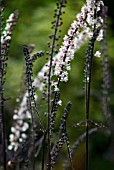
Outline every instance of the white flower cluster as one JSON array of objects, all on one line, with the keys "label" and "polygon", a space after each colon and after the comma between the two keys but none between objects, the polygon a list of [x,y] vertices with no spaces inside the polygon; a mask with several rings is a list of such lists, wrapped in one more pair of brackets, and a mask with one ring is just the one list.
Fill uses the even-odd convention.
[{"label": "white flower cluster", "polygon": [[[65,35],[63,43],[59,51],[59,54],[55,64],[54,71],[54,75],[59,76],[61,77],[61,81],[63,81],[67,82],[68,80],[68,74],[66,74],[66,71],[70,70],[71,66],[70,68],[70,61],[74,58],[74,54],[76,50],[78,50],[83,43],[82,39],[83,39],[84,35],[85,37],[87,36],[79,32],[83,31],[81,30],[83,29],[81,28],[86,29],[84,19],[85,21],[85,19],[87,15],[87,9],[85,5],[82,9],[82,13],[78,14],[77,17],[78,21],[73,21],[73,23],[71,25],[70,29],[68,31],[68,35]],[[62,73],[63,68],[67,70]]]},{"label": "white flower cluster", "polygon": [[[66,74],[66,71],[68,71],[71,69],[70,63],[73,58],[74,60],[74,53],[84,44],[88,37],[91,38],[93,34],[92,31],[95,21],[98,28],[99,27],[100,27],[103,22],[103,20],[100,16],[96,18],[98,19],[96,21],[94,18],[94,9],[96,8],[94,0],[87,0],[87,5],[84,5],[81,9],[81,13],[80,13],[76,15],[77,21],[74,20],[69,30],[68,31],[68,35],[65,35],[63,39],[63,43],[59,50],[59,53],[53,58],[52,65],[52,70],[51,76],[55,76],[60,77],[61,81],[67,82],[68,80],[68,74]],[[49,71],[49,61],[48,63],[44,65],[44,66],[38,74],[36,78],[33,83],[35,87],[39,88],[37,89],[41,91],[42,91],[44,86],[45,86],[44,81],[44,79],[47,84],[47,75]],[[103,30],[101,29],[99,34],[97,38],[97,41],[101,41],[103,37]],[[100,9],[100,5],[104,5],[102,1],[98,1],[97,7],[97,11],[101,10]],[[52,85],[53,86],[55,91],[58,91],[57,82]],[[63,67],[64,69],[65,71],[63,71]]]},{"label": "white flower cluster", "polygon": [[[71,68],[70,63],[72,59],[73,61],[74,55],[74,53],[84,44],[87,39],[92,37],[93,33],[92,32],[93,27],[96,21],[96,23],[97,27],[100,27],[103,22],[103,18],[99,17],[95,21],[94,17],[95,1],[93,0],[87,0],[87,5],[84,5],[81,10],[81,14],[80,12],[76,17],[77,17],[77,21],[73,21],[69,30],[68,31],[68,35],[64,35],[66,36],[63,38],[63,43],[58,53],[54,58],[53,56],[51,77],[54,76],[55,76],[63,82],[67,82],[68,80],[68,72]],[[37,75],[38,76],[34,79],[33,86],[35,87],[40,91],[42,91],[45,85],[44,82],[48,83],[47,82],[47,77],[49,70],[49,66],[50,62],[44,65],[44,66],[41,70]],[[30,118],[30,114],[27,111],[27,94],[25,94],[25,95],[19,109],[18,113],[15,115],[14,115],[13,119],[20,118],[20,120],[24,119],[23,121],[23,126],[25,126],[27,126],[25,128],[26,130],[30,127],[24,124],[25,119],[28,117],[28,119]],[[10,143],[9,149],[15,148],[16,151],[17,147],[17,140],[14,144],[14,140],[12,139],[17,139],[17,135],[14,132],[16,128],[16,125],[13,129],[10,139],[11,145]],[[52,80],[51,85],[54,89],[54,91],[59,91],[58,82]],[[101,41],[103,37],[103,35],[102,28],[101,30],[98,37],[97,38],[98,41]],[[21,132],[19,133],[18,131],[18,141],[22,140],[23,137],[19,135],[25,133],[20,130]],[[97,10],[98,12],[100,9],[100,5],[104,5],[102,1],[98,1]],[[62,105],[62,101],[60,100],[59,99],[58,105]],[[27,116],[26,118],[24,117],[26,115]],[[98,51],[97,54],[95,55],[98,55]],[[13,145],[12,143],[13,140]],[[13,133],[13,137],[12,135]]]},{"label": "white flower cluster", "polygon": [[4,30],[1,34],[1,44],[3,44],[8,41],[11,41],[12,30],[14,25],[15,25],[15,23],[17,20],[18,16],[18,12],[17,11],[11,14],[10,15],[7,21],[6,20],[6,25]]},{"label": "white flower cluster", "polygon": [[[30,127],[28,121],[29,120],[31,119],[31,114],[28,110],[28,106],[27,102],[28,96],[28,92],[26,92],[26,94],[24,96],[19,108],[19,110],[14,110],[13,121],[14,119],[15,123],[13,127],[11,127],[11,133],[9,137],[10,142],[10,146],[9,144],[8,149],[10,150],[14,149],[16,151],[18,149],[19,145],[20,142],[24,142],[22,141],[27,138],[27,131],[29,128]],[[37,100],[37,95],[35,95],[35,100]],[[19,99],[17,99],[17,102],[19,102]]]},{"label": "white flower cluster", "polygon": [[[60,81],[68,82],[68,75],[67,71],[71,69],[70,64],[71,61],[74,57],[74,53],[81,47],[88,37],[91,38],[93,34],[92,31],[92,27],[93,29],[95,22],[98,28],[99,27],[100,27],[103,21],[104,20],[100,17],[97,17],[97,19],[94,19],[94,11],[96,7],[95,2],[94,0],[87,0],[87,5],[84,5],[81,9],[81,13],[80,13],[76,15],[77,21],[73,21],[69,30],[68,31],[68,35],[65,35],[63,43],[59,51],[56,61],[54,61],[54,69],[53,74],[59,77],[60,77]],[[103,37],[103,30],[101,29],[98,38],[97,36],[97,41],[101,41]],[[98,7],[97,12],[99,9],[101,4],[102,6],[103,4],[103,2],[99,0],[97,5]]]},{"label": "white flower cluster", "polygon": [[[10,146],[9,144],[8,149],[10,150],[14,149],[16,151],[18,149],[19,145],[19,143],[23,141],[23,140],[27,138],[27,133],[26,135],[28,128],[29,130],[29,122],[28,124],[27,120],[31,119],[31,115],[29,111],[28,112],[27,100],[28,94],[27,92],[23,98],[23,102],[22,100],[19,110],[14,110],[14,113],[13,118],[15,122],[14,126],[12,127],[11,128],[11,133],[9,137],[10,142]],[[35,96],[35,99],[37,99],[37,96]]]}]

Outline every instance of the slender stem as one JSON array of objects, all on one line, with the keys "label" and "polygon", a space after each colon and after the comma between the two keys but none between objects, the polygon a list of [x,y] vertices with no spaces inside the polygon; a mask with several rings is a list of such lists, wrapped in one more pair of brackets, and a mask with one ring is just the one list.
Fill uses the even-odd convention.
[{"label": "slender stem", "polygon": [[[30,96],[31,98],[30,94],[30,92],[28,97],[29,99],[29,105],[30,109],[29,107],[31,113],[32,123],[32,138],[33,152],[33,170],[35,170],[35,131],[34,129],[35,125],[34,117],[33,113],[34,115],[33,110],[31,103]],[[29,91],[29,90],[28,89],[28,91]]]},{"label": "slender stem", "polygon": [[1,103],[1,107],[2,119],[2,136],[3,148],[3,152],[4,166],[4,170],[6,170],[6,150],[5,137],[5,125],[4,112],[4,102],[2,99]]},{"label": "slender stem", "polygon": [[[86,69],[87,73],[86,71],[86,79],[85,90],[86,88],[85,92],[86,108],[86,165],[85,170],[88,170],[89,168],[89,129],[88,124],[90,112],[90,96],[91,86],[92,70],[93,60],[94,46],[99,30],[100,29],[96,29],[96,24],[94,24],[93,32],[93,36],[89,42],[88,47],[86,59],[87,59],[87,63],[85,64],[87,64]],[[94,12],[94,19],[96,19],[97,15],[96,17],[97,12],[95,7]],[[97,8],[97,0],[95,1],[95,5]]]},{"label": "slender stem", "polygon": [[52,61],[54,53],[54,49],[56,40],[56,37],[58,29],[57,29],[59,24],[60,16],[61,16],[62,4],[64,2],[60,3],[59,12],[58,14],[56,23],[53,37],[52,44],[51,52],[50,57],[49,71],[48,78],[48,133],[47,131],[48,135],[48,169],[50,170],[51,168],[51,154],[50,156],[51,150],[51,146],[50,131],[50,124],[51,110],[51,75],[52,65]]},{"label": "slender stem", "polygon": [[28,47],[26,46],[24,46],[24,52],[26,64],[26,71],[27,85],[28,97],[27,95],[28,99],[27,98],[28,102],[28,107],[31,114],[32,124],[32,138],[33,154],[33,170],[35,170],[35,129],[34,131],[35,126],[34,111],[34,107],[32,106],[32,102],[34,98],[33,88],[32,83],[32,64],[30,59],[30,55],[28,49]]},{"label": "slender stem", "polygon": [[44,164],[45,152],[45,145],[46,141],[47,129],[44,133],[43,145],[43,149],[42,160],[42,170],[44,170]]},{"label": "slender stem", "polygon": [[89,160],[88,162],[89,158],[88,160],[89,155],[88,150],[89,150],[88,145],[88,136],[89,138],[88,133],[89,129],[88,128],[88,124],[89,114],[87,110],[88,104],[88,98],[87,93],[88,95],[88,90],[87,85],[88,85],[86,82],[86,170],[88,170],[88,164]]},{"label": "slender stem", "polygon": [[0,53],[0,121],[2,133],[1,131],[1,136],[2,142],[1,140],[3,147],[3,158],[4,166],[3,164],[4,170],[6,170],[6,152],[5,137],[5,125],[4,110],[4,101],[3,86],[4,83],[3,82],[3,78],[4,72],[3,74],[4,70],[4,65],[2,64],[4,64],[2,60],[1,50]]},{"label": "slender stem", "polygon": [[89,148],[88,137],[89,137],[88,133],[89,129],[88,125],[90,110],[90,98],[91,82],[92,72],[93,58],[94,44],[96,39],[95,34],[95,29],[96,29],[94,26],[93,36],[89,43],[88,47],[87,56],[87,61],[88,59],[87,64],[87,69],[86,82],[85,87],[86,85],[85,89],[86,89],[85,93],[86,107],[86,170],[88,170],[89,158],[89,150],[88,152]]},{"label": "slender stem", "polygon": [[1,106],[0,110],[1,114],[0,112],[1,121],[0,119],[2,133],[1,134],[1,139],[3,140],[1,140],[3,148],[3,158],[4,166],[4,170],[6,170],[6,152],[5,139],[5,126],[4,113],[4,103],[3,98],[3,94],[1,91],[1,100],[0,98],[1,102],[0,104]]}]

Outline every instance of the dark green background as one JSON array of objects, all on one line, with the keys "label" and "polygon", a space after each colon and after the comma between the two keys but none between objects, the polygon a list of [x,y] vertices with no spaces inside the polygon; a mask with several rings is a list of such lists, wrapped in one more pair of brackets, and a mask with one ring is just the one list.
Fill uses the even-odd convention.
[{"label": "dark green background", "polygon": [[[13,111],[16,107],[16,103],[15,101],[19,94],[20,84],[21,80],[21,76],[23,71],[24,62],[23,49],[22,45],[27,44],[35,44],[36,46],[34,52],[41,50],[48,50],[47,43],[49,40],[48,36],[52,33],[51,26],[51,21],[53,21],[53,12],[56,6],[55,5],[56,0],[4,0],[3,5],[5,8],[4,13],[4,17],[6,20],[10,13],[17,9],[19,10],[20,15],[19,20],[15,29],[13,33],[11,47],[9,53],[9,57],[8,64],[5,87],[5,95],[12,98],[5,105],[6,123],[8,124],[7,129],[7,136],[9,133],[9,127],[12,123],[12,119]],[[84,76],[83,70],[84,66],[84,57],[86,52],[87,42],[75,55],[75,59],[71,62],[72,69],[69,75],[69,81],[67,84],[63,83],[61,87],[61,97],[63,101],[63,107],[69,100],[73,103],[71,111],[69,116],[68,125],[75,122],[78,122],[85,119],[85,112],[84,89],[83,91],[84,83],[83,84]],[[107,152],[111,142],[111,138],[106,136],[102,130],[92,136],[90,140],[90,170],[108,170],[106,169],[114,170],[114,158],[113,162],[107,159],[106,158]],[[114,31],[113,33],[114,25],[114,9],[113,11],[114,1],[112,0],[105,0],[106,5],[108,5],[109,9],[108,15],[107,37],[108,49],[107,49],[110,61],[110,70],[112,77],[112,85],[110,97],[111,97],[110,108],[114,117],[114,88],[113,90],[114,82],[113,76],[114,72]],[[83,0],[68,0],[67,6],[65,10],[66,12],[63,18],[62,32],[60,41],[60,45],[62,41],[62,37],[67,33],[67,30],[72,22],[75,18],[75,16],[80,10],[85,1]],[[95,57],[94,64],[92,80],[92,92],[101,96],[102,92],[102,88],[101,73],[102,70],[101,65],[101,59]],[[91,98],[91,103],[90,110],[91,108],[90,118],[95,121],[100,122],[107,123],[101,109],[101,104],[94,95]],[[75,170],[84,170],[85,152],[85,142],[79,146],[79,147],[75,155],[74,160],[74,164],[77,169]],[[86,130],[80,127],[74,128],[69,127],[68,132],[69,137],[72,144],[77,138],[80,135]],[[46,61],[44,56],[44,59],[39,59],[34,66],[34,77]],[[57,118],[56,129],[57,130],[59,124],[60,116],[63,112],[63,108],[61,107],[58,114]],[[61,169],[61,163],[66,153],[63,147],[62,158],[60,162],[59,160],[56,169]],[[41,114],[45,110],[43,106],[40,106]],[[96,47],[99,48],[100,44]]]}]

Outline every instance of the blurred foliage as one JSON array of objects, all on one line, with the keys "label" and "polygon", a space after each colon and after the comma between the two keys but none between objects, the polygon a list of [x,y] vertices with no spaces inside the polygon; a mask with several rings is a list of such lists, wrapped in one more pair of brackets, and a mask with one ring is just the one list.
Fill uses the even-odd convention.
[{"label": "blurred foliage", "polygon": [[[6,121],[12,117],[16,102],[15,101],[16,97],[18,97],[19,93],[21,78],[23,72],[24,64],[23,48],[22,45],[27,44],[35,44],[35,48],[34,52],[41,50],[49,50],[47,47],[47,43],[49,40],[48,36],[52,33],[51,27],[51,23],[53,20],[53,12],[56,6],[55,5],[56,0],[8,0],[4,0],[3,5],[5,8],[4,15],[6,20],[10,13],[17,9],[19,10],[20,16],[19,20],[13,34],[11,46],[9,53],[9,57],[6,80],[5,86],[5,90],[6,96],[10,96],[11,100],[7,101],[6,106],[6,112],[8,115]],[[84,77],[84,71],[83,73],[84,65],[84,58],[86,51],[87,43],[75,54],[75,58],[72,62],[72,69],[70,73],[69,82],[68,84],[63,83],[61,87],[61,97],[63,101],[63,105],[64,107],[69,100],[73,103],[71,111],[69,116],[68,125],[74,122],[78,122],[85,119],[85,110],[84,91],[83,89],[84,85],[83,81]],[[100,122],[106,122],[103,113],[102,115],[101,104],[96,96],[100,96],[102,93],[101,82],[101,59],[95,58],[94,68],[93,73],[92,91],[91,104],[91,119]],[[96,135],[95,142],[93,138],[93,146],[96,145],[96,148],[92,148],[93,151],[90,160],[90,169],[95,170],[105,169],[109,168],[111,170],[114,168],[114,165],[103,157],[104,153],[94,152],[98,146],[100,143],[100,149],[103,150],[108,147],[106,141],[102,141],[102,137]],[[107,49],[110,60],[110,71],[112,75],[112,86],[113,88],[114,84],[113,74],[114,72],[114,43],[113,22],[114,15],[113,8],[114,0],[104,0],[109,7],[109,13],[110,17],[108,23],[107,37],[108,47]],[[63,24],[61,28],[62,32],[60,42],[60,45],[62,41],[62,37],[67,33],[67,30],[78,12],[80,12],[81,7],[85,1],[83,0],[68,0],[67,6],[65,10],[66,12],[63,16]],[[75,157],[75,161],[80,165],[76,165],[77,169],[82,170],[84,169],[83,165],[84,159],[84,150],[83,152],[84,144],[77,152],[77,154]],[[71,140],[71,145],[77,137],[86,130],[83,128],[73,128],[69,127],[68,134]],[[45,58],[37,61],[34,66],[34,77],[46,61]],[[114,89],[112,88],[111,93],[111,110],[114,111]],[[59,120],[61,115],[63,111],[63,108],[60,108],[60,114],[58,114],[57,118],[56,131],[58,128]],[[63,157],[65,156],[64,149],[63,151]],[[11,125],[11,122],[8,123]],[[106,139],[106,135],[104,138]],[[58,164],[57,167],[59,169]]]},{"label": "blurred foliage", "polygon": [[111,25],[114,29],[114,10],[113,12],[114,1],[112,0],[104,0],[105,5],[109,6],[108,7],[108,14],[111,18],[112,23],[111,24]]}]

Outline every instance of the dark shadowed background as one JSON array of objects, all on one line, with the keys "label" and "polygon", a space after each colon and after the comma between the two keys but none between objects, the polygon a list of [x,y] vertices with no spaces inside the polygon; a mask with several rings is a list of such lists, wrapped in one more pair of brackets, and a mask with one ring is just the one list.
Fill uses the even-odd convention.
[{"label": "dark shadowed background", "polygon": [[[10,132],[10,128],[8,128],[12,125],[12,121],[13,111],[16,106],[16,99],[19,95],[19,93],[24,65],[23,44],[35,44],[34,53],[40,50],[48,50],[47,43],[49,40],[48,36],[52,33],[51,27],[51,23],[53,20],[53,12],[56,6],[56,0],[3,0],[3,6],[5,7],[4,14],[4,18],[7,19],[10,13],[18,9],[20,14],[19,20],[13,33],[11,47],[9,52],[9,56],[5,87],[5,93],[6,97],[11,97],[10,101],[7,101],[5,105],[5,109],[7,128],[7,136]],[[68,121],[68,125],[75,122],[78,122],[85,119],[85,112],[84,89],[83,91],[84,83],[83,84],[84,76],[84,59],[87,47],[87,42],[75,55],[75,60],[71,63],[72,69],[69,75],[69,82],[66,84],[63,83],[61,89],[62,93],[61,95],[63,102],[63,107],[70,100],[72,103],[72,107]],[[106,155],[110,154],[111,137],[106,135],[102,130],[100,130],[90,138],[90,170],[114,170],[114,154],[113,154],[113,159]],[[106,124],[105,118],[102,112],[101,104],[99,101],[99,96],[100,98],[102,93],[101,66],[101,58],[95,58],[93,72],[92,90],[91,103],[91,112],[90,116],[92,120]],[[111,78],[111,83],[112,83],[110,95],[111,100],[110,103],[110,109],[113,116],[114,117],[114,65],[114,4],[114,0],[103,0],[108,7],[108,14],[107,37],[107,51],[109,58]],[[63,16],[63,24],[61,28],[62,32],[61,35],[60,44],[61,46],[62,38],[67,32],[67,30],[72,22],[75,18],[76,14],[79,13],[82,6],[85,2],[84,0],[68,0],[67,6],[65,10],[66,12]],[[79,147],[74,157],[74,163],[76,170],[84,170],[85,158],[85,143],[83,142]],[[68,132],[69,137],[72,144],[85,130],[83,127],[73,128],[69,127]],[[46,60],[44,58],[37,61],[34,66],[34,77],[37,73],[42,67]],[[63,148],[61,156],[55,169],[61,169],[62,160],[65,156],[65,149]],[[57,119],[57,123],[58,122],[63,111],[63,108],[60,108]],[[40,106],[41,113],[44,108],[43,108]],[[58,127],[58,123],[56,124],[56,130]]]}]

